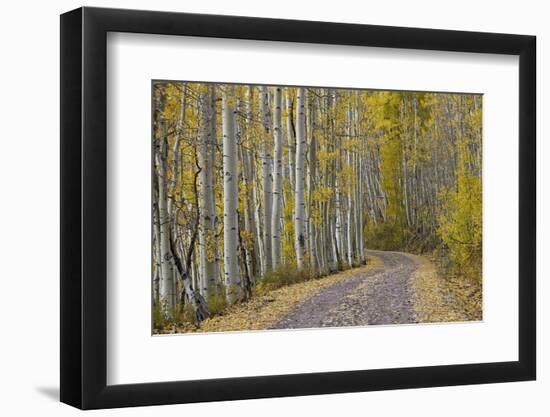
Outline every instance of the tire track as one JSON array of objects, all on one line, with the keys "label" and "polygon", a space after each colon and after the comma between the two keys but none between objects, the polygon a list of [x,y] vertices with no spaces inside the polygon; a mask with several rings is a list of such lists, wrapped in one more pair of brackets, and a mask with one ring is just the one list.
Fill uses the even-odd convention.
[{"label": "tire track", "polygon": [[289,314],[281,319],[272,329],[284,329],[355,326],[385,324],[394,324],[415,323],[416,319],[413,306],[413,295],[411,283],[412,274],[417,268],[416,262],[410,257],[405,254],[397,252],[369,251],[369,253],[382,259],[384,263],[381,267],[361,273],[354,277],[326,288],[300,304]]}]

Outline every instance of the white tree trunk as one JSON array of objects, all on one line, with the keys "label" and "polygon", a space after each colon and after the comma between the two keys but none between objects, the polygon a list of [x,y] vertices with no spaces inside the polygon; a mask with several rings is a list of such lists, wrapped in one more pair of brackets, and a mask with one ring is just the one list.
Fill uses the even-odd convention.
[{"label": "white tree trunk", "polygon": [[337,253],[337,260],[339,263],[344,255],[344,243],[342,215],[342,211],[341,207],[342,203],[342,198],[340,190],[338,178],[336,178],[335,183],[335,226]]},{"label": "white tree trunk", "polygon": [[213,101],[214,87],[209,85],[206,92],[199,100],[200,128],[199,132],[198,161],[201,171],[199,175],[200,211],[199,248],[200,272],[200,292],[205,298],[216,295],[218,291],[218,266],[216,249],[217,245],[215,241],[216,227],[215,195],[213,184],[213,155],[215,151],[215,128],[213,120],[215,124]]},{"label": "white tree trunk", "polygon": [[271,231],[272,213],[272,163],[271,148],[269,142],[269,106],[268,91],[266,87],[260,87],[260,111],[263,128],[262,135],[261,153],[262,173],[263,203],[263,242],[265,261],[265,269],[264,273],[272,269],[272,256],[271,241],[272,235]]},{"label": "white tree trunk", "polygon": [[298,88],[297,96],[296,123],[296,147],[295,202],[295,245],[297,264],[299,269],[303,268],[305,259],[306,251],[305,220],[305,198],[304,194],[305,180],[305,171],[304,167],[306,143],[305,120],[305,88]]},{"label": "white tree trunk", "polygon": [[347,258],[348,264],[351,268],[353,265],[353,259],[355,255],[353,248],[353,215],[352,217],[353,211],[353,202],[352,198],[351,187],[350,188],[350,193],[347,200],[348,201],[347,212],[347,225],[346,223],[347,228],[346,232],[347,242]]},{"label": "white tree trunk", "polygon": [[363,221],[364,212],[363,208],[366,200],[363,195],[364,189],[363,184],[365,176],[364,173],[364,164],[363,160],[366,156],[365,153],[366,147],[363,139],[361,139],[361,132],[362,134],[360,116],[361,102],[359,92],[356,90],[355,95],[356,103],[354,116],[355,128],[355,134],[361,140],[360,151],[360,156],[357,157],[358,172],[357,195],[356,201],[357,207],[357,220],[356,224],[357,230],[357,243],[359,254],[359,260],[361,264],[366,264],[366,257],[364,243]]},{"label": "white tree trunk", "polygon": [[234,90],[233,86],[227,85],[223,97],[222,107],[223,143],[223,173],[224,217],[224,260],[225,274],[226,296],[228,303],[233,304],[241,298],[241,291],[238,252],[238,190],[237,153],[237,147],[235,129],[235,119],[236,115],[235,104]]},{"label": "white tree trunk", "polygon": [[[251,209],[250,218],[253,219],[254,229],[255,258],[258,270],[258,276],[263,276],[266,271],[266,259],[264,255],[265,251],[264,247],[263,228],[262,217],[263,219],[263,198],[261,190],[261,182],[258,169],[256,162],[258,158],[263,162],[262,156],[263,142],[260,145],[260,151],[257,150],[252,139],[248,141],[248,156],[247,160],[250,171],[250,181],[252,192],[252,201],[249,201]],[[249,85],[247,93],[247,132],[253,132],[255,123],[254,119],[257,111],[254,100],[254,94],[255,88]],[[261,97],[261,91],[258,91],[258,92]]]},{"label": "white tree trunk", "polygon": [[262,218],[263,220],[263,214],[262,210],[263,206],[262,194],[260,189],[259,184],[258,172],[253,161],[251,165],[253,169],[253,174],[252,178],[253,186],[253,204],[255,208],[254,213],[254,219],[257,226],[257,230],[256,241],[258,245],[258,254],[260,266],[260,275],[263,276],[266,272],[266,257],[264,256],[265,250],[264,244],[263,225]]},{"label": "white tree trunk", "polygon": [[[405,209],[407,224],[409,227],[412,225],[410,213],[409,209],[408,182],[408,166],[406,154],[405,142],[406,138],[406,134],[404,132],[401,137],[401,142],[403,179],[403,197]],[[405,99],[403,99],[403,106],[401,112],[401,122],[402,126],[405,125],[405,121],[407,108]]]},{"label": "white tree trunk", "polygon": [[286,111],[286,119],[287,141],[288,147],[289,169],[289,175],[291,187],[294,191],[295,185],[295,175],[296,143],[293,124],[292,121],[293,116],[292,101],[290,95],[290,90],[291,89],[287,88],[285,97]]},{"label": "white tree trunk", "polygon": [[157,305],[160,300],[160,295],[161,267],[161,261],[162,257],[160,245],[160,223],[158,211],[158,179],[155,174],[153,180],[155,184],[154,189],[155,196],[154,200],[155,210],[156,212],[153,217],[154,225],[154,261],[155,269],[153,277],[153,296],[154,304]]},{"label": "white tree trunk", "polygon": [[[353,244],[353,211],[356,203],[354,200],[354,196],[351,179],[348,179],[347,202],[346,210],[347,210],[346,228],[347,248],[347,260],[349,267],[353,267],[353,261],[355,254]],[[351,122],[352,124],[351,103],[347,112],[347,130],[349,139],[352,139]],[[351,152],[349,151],[345,151],[346,157],[346,164],[353,168],[353,164]]]},{"label": "white tree trunk", "polygon": [[317,248],[317,229],[313,219],[313,210],[316,204],[313,200],[313,195],[317,174],[317,163],[316,158],[317,146],[314,131],[315,109],[313,97],[309,96],[307,102],[307,110],[306,114],[308,145],[308,163],[307,186],[308,197],[307,200],[308,208],[307,213],[308,237],[309,263],[313,272],[317,273],[319,266]]},{"label": "white tree trunk", "polygon": [[257,225],[254,214],[255,201],[254,192],[254,172],[253,149],[251,137],[252,99],[252,86],[246,87],[246,99],[244,111],[244,134],[241,143],[239,156],[241,160],[242,172],[244,187],[246,191],[245,195],[244,222],[248,237],[245,243],[247,269],[251,276],[253,286],[257,278],[261,273],[261,263],[259,257],[260,251],[259,246],[261,241],[257,231]]},{"label": "white tree trunk", "polygon": [[282,107],[281,87],[275,87],[274,104],[274,119],[273,128],[274,142],[273,193],[271,227],[272,240],[271,238],[272,254],[272,266],[275,267],[280,263],[281,257],[281,241],[280,237],[281,233],[282,195],[282,174],[283,142],[281,105]]},{"label": "white tree trunk", "polygon": [[170,183],[169,192],[171,196],[168,201],[168,212],[173,213],[173,203],[175,199],[175,194],[178,183],[178,178],[180,163],[180,143],[183,136],[186,111],[186,92],[187,88],[185,82],[182,87],[182,92],[180,104],[180,115],[178,122],[175,139],[173,147],[173,155],[171,167],[172,175]]},{"label": "white tree trunk", "polygon": [[160,302],[163,313],[167,318],[172,318],[175,304],[174,281],[173,258],[170,245],[171,221],[167,206],[166,177],[166,149],[167,145],[165,137],[161,141],[160,150],[157,154],[157,167],[159,179],[159,193],[158,198],[160,229],[160,246],[161,256],[160,265],[161,269],[160,292]]}]

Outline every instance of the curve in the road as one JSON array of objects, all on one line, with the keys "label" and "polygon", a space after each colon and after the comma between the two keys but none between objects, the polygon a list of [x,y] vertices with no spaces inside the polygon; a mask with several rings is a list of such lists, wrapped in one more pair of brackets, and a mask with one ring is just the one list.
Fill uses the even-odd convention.
[{"label": "curve in the road", "polygon": [[415,323],[416,319],[414,311],[411,278],[417,267],[416,262],[410,257],[405,254],[397,252],[369,251],[369,253],[383,260],[383,265],[378,268],[360,273],[354,277],[326,288],[300,304],[290,313],[284,317],[271,328],[280,329],[355,326],[383,324],[394,324]]}]

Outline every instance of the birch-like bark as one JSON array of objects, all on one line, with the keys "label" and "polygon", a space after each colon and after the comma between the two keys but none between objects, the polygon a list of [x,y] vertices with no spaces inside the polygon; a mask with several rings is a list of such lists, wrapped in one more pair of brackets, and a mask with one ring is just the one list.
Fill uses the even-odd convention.
[{"label": "birch-like bark", "polygon": [[257,275],[256,254],[258,253],[256,237],[257,236],[253,210],[253,196],[251,190],[252,185],[250,178],[250,165],[248,152],[241,146],[239,150],[239,155],[242,165],[242,175],[243,185],[246,191],[244,205],[244,229],[247,234],[247,241],[245,242],[246,262],[253,286]]},{"label": "birch-like bark", "polygon": [[182,282],[183,292],[193,307],[196,317],[199,322],[204,320],[210,316],[210,312],[207,304],[205,300],[199,292],[194,290],[192,279],[190,274],[195,242],[198,230],[198,221],[196,224],[190,240],[184,264],[179,256],[173,239],[171,238],[169,243],[173,258],[175,269],[179,272]]},{"label": "birch-like bark", "polygon": [[273,106],[273,134],[274,138],[273,175],[273,193],[271,227],[271,231],[272,237],[271,241],[272,251],[272,267],[276,267],[281,262],[281,232],[282,198],[282,174],[283,142],[281,105],[282,107],[281,87],[275,87],[274,101]]},{"label": "birch-like bark", "polygon": [[263,245],[265,260],[265,269],[264,273],[272,269],[272,252],[271,243],[272,235],[271,231],[272,215],[272,159],[269,134],[269,106],[268,89],[265,87],[260,87],[260,110],[262,126],[263,126],[262,135],[261,153],[262,173],[263,203]]},{"label": "birch-like bark", "polygon": [[227,85],[223,96],[222,107],[223,145],[223,173],[224,217],[224,258],[225,276],[226,296],[228,304],[232,304],[241,299],[241,285],[238,256],[238,243],[239,239],[238,230],[238,183],[237,160],[237,149],[235,125],[236,111],[235,106],[234,87]]},{"label": "birch-like bark", "polygon": [[307,201],[308,207],[307,213],[308,235],[308,242],[309,262],[312,269],[315,273],[319,268],[316,237],[317,235],[317,228],[314,223],[313,214],[313,210],[316,203],[313,200],[313,195],[317,172],[316,167],[317,163],[316,158],[317,145],[314,131],[315,109],[313,97],[309,96],[307,100],[306,116],[308,143],[308,164],[307,187],[308,197]]},{"label": "birch-like bark", "polygon": [[239,155],[241,162],[242,170],[243,184],[245,191],[244,225],[248,236],[245,245],[247,269],[249,273],[253,285],[255,285],[255,281],[261,272],[260,262],[258,258],[260,253],[259,246],[261,239],[259,239],[254,213],[255,200],[254,195],[254,174],[253,147],[251,138],[252,100],[252,87],[248,86],[246,90],[246,98],[244,110],[243,129],[244,133],[241,139],[240,153]]},{"label": "birch-like bark", "polygon": [[178,177],[180,170],[180,155],[181,141],[184,131],[184,125],[186,113],[186,89],[187,91],[186,83],[183,83],[180,104],[180,114],[176,131],[176,135],[173,147],[173,155],[171,167],[172,175],[170,183],[170,191],[171,197],[168,201],[168,212],[173,213],[173,204],[178,183]]},{"label": "birch-like bark", "polygon": [[160,224],[158,202],[158,176],[153,174],[153,186],[154,200],[153,217],[154,227],[153,231],[154,240],[153,244],[154,250],[154,259],[155,269],[153,279],[153,301],[155,305],[158,305],[160,300],[160,284],[162,271],[161,270],[161,262],[162,256],[160,244]]},{"label": "birch-like bark", "polygon": [[258,253],[260,268],[260,275],[263,276],[266,272],[266,262],[264,242],[263,227],[263,195],[260,189],[260,180],[258,177],[258,171],[253,160],[251,165],[253,172],[252,176],[253,192],[253,203],[255,208],[254,213],[254,219],[257,226],[256,240],[258,247]]},{"label": "birch-like bark", "polygon": [[[260,146],[258,151],[256,145],[255,138],[249,137],[248,144],[248,152],[247,165],[250,169],[249,180],[250,178],[251,198],[249,201],[251,224],[253,224],[255,255],[255,259],[258,271],[258,276],[263,276],[266,271],[266,262],[263,233],[263,196],[261,188],[262,184],[260,176],[261,171],[259,171],[256,162],[259,158],[263,163],[262,152],[262,147],[263,143],[262,138],[263,132],[260,128]],[[261,91],[255,87],[249,86],[247,93],[247,134],[251,136],[252,132],[257,132],[254,128],[256,124],[255,118],[256,112],[259,111],[254,100],[254,91],[258,91],[259,96],[261,97]]]},{"label": "birch-like bark", "polygon": [[[339,255],[342,256],[343,254],[344,239],[343,234],[342,215],[341,204],[342,196],[340,190],[338,178],[336,178],[335,185],[335,223],[336,243]],[[340,257],[337,257],[337,260],[340,261]]]},{"label": "birch-like bark", "polygon": [[167,145],[166,137],[161,140],[160,150],[157,154],[157,170],[159,178],[159,194],[158,198],[160,229],[161,270],[160,291],[160,302],[163,313],[166,318],[172,318],[175,305],[173,258],[172,252],[170,247],[171,229],[171,219],[167,207],[166,176],[166,151]]},{"label": "birch-like bark", "polygon": [[217,295],[218,291],[218,266],[216,249],[217,245],[215,240],[216,228],[215,194],[213,184],[213,157],[215,150],[215,127],[212,123],[215,123],[213,102],[214,98],[214,88],[211,84],[200,99],[199,106],[200,123],[198,153],[198,162],[201,168],[199,176],[200,212],[199,249],[200,271],[200,293],[206,298]]},{"label": "birch-like bark", "polygon": [[209,139],[209,151],[212,180],[212,197],[209,206],[212,221],[213,245],[212,251],[213,255],[214,268],[213,281],[209,285],[216,287],[217,294],[221,290],[223,282],[223,278],[220,266],[221,262],[219,250],[219,246],[216,241],[218,232],[219,222],[220,221],[216,210],[215,186],[216,182],[215,178],[219,175],[219,169],[216,173],[216,153],[218,148],[217,115],[217,89],[213,84],[210,97],[210,112],[211,116],[210,121],[210,127],[211,131]]},{"label": "birch-like bark", "polygon": [[166,95],[163,86],[159,86],[157,92],[156,98],[157,102],[154,123],[156,146],[155,159],[156,171],[158,178],[158,217],[160,225],[159,235],[160,253],[160,267],[161,273],[159,287],[159,301],[162,312],[167,319],[172,319],[175,305],[173,257],[170,245],[171,229],[171,218],[167,208],[168,200],[167,156],[168,152],[167,131],[163,113],[166,102]]},{"label": "birch-like bark", "polygon": [[[347,259],[349,267],[353,267],[353,259],[354,255],[353,244],[353,212],[355,204],[353,197],[353,193],[352,182],[351,178],[348,179],[347,202],[346,210],[347,218],[346,224],[347,252]],[[352,136],[351,127],[351,108],[348,108],[347,117],[347,127],[350,140]],[[346,157],[346,162],[348,166],[353,166],[351,152],[349,151],[345,151]]]},{"label": "birch-like bark", "polygon": [[403,184],[403,198],[406,217],[407,225],[410,227],[412,223],[411,220],[411,216],[409,210],[409,204],[408,181],[408,171],[406,153],[405,142],[406,138],[405,134],[406,114],[407,110],[406,103],[406,99],[403,99],[403,105],[401,113],[402,134],[401,139],[402,166]]},{"label": "birch-like bark", "polygon": [[360,138],[360,145],[359,149],[360,153],[357,158],[357,168],[359,175],[357,176],[358,180],[356,190],[357,194],[356,198],[357,204],[357,219],[356,223],[357,231],[357,243],[359,254],[359,260],[361,264],[366,264],[366,259],[364,243],[364,234],[363,230],[364,220],[363,218],[364,214],[364,205],[366,200],[363,195],[364,169],[364,162],[366,146],[365,145],[365,140],[361,138],[362,131],[361,126],[360,112],[361,108],[361,98],[359,92],[356,90],[355,95],[356,103],[354,116],[355,128],[355,133],[358,138]]},{"label": "birch-like bark", "polygon": [[295,189],[295,245],[297,265],[300,270],[304,267],[306,251],[305,220],[305,198],[304,194],[305,180],[305,171],[304,167],[306,143],[305,120],[305,89],[301,87],[297,89],[296,129],[296,169],[295,180],[296,184]]},{"label": "birch-like bark", "polygon": [[287,87],[285,96],[286,112],[286,124],[287,138],[288,152],[289,170],[289,174],[291,189],[294,190],[295,186],[295,174],[296,144],[295,131],[293,121],[293,111],[292,100],[290,96],[290,89]]}]

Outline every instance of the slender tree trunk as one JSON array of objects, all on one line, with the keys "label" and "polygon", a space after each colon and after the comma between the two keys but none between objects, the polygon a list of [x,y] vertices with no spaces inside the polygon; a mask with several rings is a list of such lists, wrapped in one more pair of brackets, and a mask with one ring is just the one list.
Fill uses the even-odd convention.
[{"label": "slender tree trunk", "polygon": [[[347,260],[349,267],[353,267],[353,259],[354,255],[353,246],[353,215],[354,203],[353,198],[352,179],[348,178],[346,214],[346,248]],[[351,121],[351,105],[348,104],[346,125],[349,140],[352,140]],[[345,151],[346,165],[349,167],[353,167],[351,151],[349,149]]]},{"label": "slender tree trunk", "polygon": [[293,109],[292,100],[290,96],[290,89],[287,87],[285,96],[286,112],[286,122],[287,140],[288,148],[289,170],[289,175],[291,187],[294,191],[295,185],[295,171],[296,149],[296,145],[295,130],[293,122]]},{"label": "slender tree trunk", "polygon": [[236,115],[235,104],[234,90],[233,86],[227,85],[223,98],[222,122],[223,126],[223,160],[224,182],[223,186],[224,204],[224,257],[226,297],[229,304],[233,304],[241,298],[241,287],[238,256],[238,243],[239,239],[238,228],[238,183],[237,160],[237,147],[235,129],[235,119]]},{"label": "slender tree trunk", "polygon": [[[171,222],[171,218],[167,206],[168,202],[167,183],[168,182],[166,164],[167,166],[167,139],[165,122],[161,120],[156,121],[157,142],[156,161],[158,180],[158,211],[160,226],[160,249],[161,255],[160,260],[161,274],[159,295],[161,308],[166,318],[172,319],[175,305],[173,262],[173,257],[170,246]],[[164,110],[164,107],[166,98],[164,92],[161,92],[158,105],[159,113],[157,116],[160,120],[163,116],[159,114]]]},{"label": "slender tree trunk", "polygon": [[258,172],[256,169],[254,162],[252,165],[253,169],[252,182],[253,180],[253,200],[255,209],[254,212],[254,217],[257,229],[256,241],[259,249],[258,253],[260,268],[260,275],[263,276],[267,272],[265,252],[263,228],[263,196],[260,189],[259,183]]},{"label": "slender tree trunk", "polygon": [[403,104],[401,116],[402,130],[401,140],[402,160],[402,164],[403,176],[402,180],[403,188],[403,198],[406,217],[407,225],[410,227],[412,223],[410,213],[408,185],[408,172],[406,152],[405,142],[406,142],[405,130],[406,120],[406,101],[407,100],[403,99]]},{"label": "slender tree trunk", "polygon": [[165,85],[160,84],[155,92],[156,110],[154,116],[155,150],[155,157],[156,173],[158,180],[158,194],[157,198],[158,206],[159,231],[160,263],[159,303],[164,316],[168,319],[172,319],[175,303],[175,298],[173,280],[174,276],[173,271],[173,258],[170,246],[171,222],[171,218],[167,208],[168,200],[167,156],[168,152],[167,129],[164,113],[167,98],[166,96]]},{"label": "slender tree trunk", "polygon": [[256,239],[257,235],[253,209],[253,201],[251,177],[250,163],[249,158],[248,151],[241,146],[240,151],[240,156],[242,163],[242,169],[243,185],[246,191],[244,205],[244,228],[247,233],[247,240],[243,243],[246,254],[247,269],[250,275],[253,286],[257,275],[256,255],[258,252]]},{"label": "slender tree trunk", "polygon": [[217,89],[213,84],[210,97],[211,109],[210,113],[211,115],[210,123],[211,131],[209,139],[209,149],[210,163],[212,179],[212,197],[209,202],[210,217],[212,220],[212,239],[213,245],[212,252],[214,259],[214,267],[213,280],[208,285],[214,288],[216,293],[219,293],[223,285],[223,277],[220,265],[221,263],[219,247],[217,240],[218,236],[218,229],[220,220],[217,214],[216,205],[216,193],[215,189],[216,179],[216,155],[218,147],[217,108]]},{"label": "slender tree trunk", "polygon": [[250,218],[252,219],[255,253],[256,254],[255,261],[258,271],[258,276],[263,276],[266,271],[266,264],[263,229],[263,199],[261,187],[262,185],[256,161],[259,155],[260,162],[263,163],[262,141],[263,130],[261,130],[260,137],[260,147],[258,152],[256,148],[256,143],[251,135],[254,131],[256,112],[262,110],[256,108],[254,98],[254,91],[257,90],[260,97],[262,92],[249,85],[247,93],[247,126],[248,144],[248,166],[250,170],[250,176],[251,200],[249,200],[250,212]]},{"label": "slender tree trunk", "polygon": [[267,87],[260,87],[260,106],[261,118],[263,127],[261,148],[262,152],[261,158],[262,162],[262,177],[263,199],[263,235],[265,263],[265,269],[264,273],[272,269],[272,252],[271,243],[272,235],[271,231],[272,217],[272,163],[271,148],[269,142],[269,104],[268,91]]},{"label": "slender tree trunk", "polygon": [[195,312],[196,318],[199,322],[211,316],[205,299],[201,296],[199,291],[195,291],[193,285],[192,280],[189,274],[193,257],[195,241],[198,228],[198,224],[197,224],[189,245],[185,265],[182,261],[178,254],[174,241],[170,238],[170,247],[174,257],[173,256],[175,267],[180,275],[182,280],[183,292],[191,304]]},{"label": "slender tree trunk", "polygon": [[295,192],[295,245],[297,265],[300,270],[306,265],[304,265],[306,249],[305,222],[305,200],[304,196],[305,178],[305,173],[304,166],[306,142],[305,121],[305,88],[298,88],[297,97],[296,132],[296,170],[295,179],[296,183]]},{"label": "slender tree trunk", "polygon": [[180,169],[180,154],[181,140],[183,136],[186,111],[186,84],[183,83],[180,104],[180,116],[179,116],[175,139],[173,147],[173,156],[171,169],[172,173],[172,177],[170,183],[170,191],[171,197],[168,201],[168,212],[173,213],[173,203],[175,200],[175,195],[178,183],[178,176]]},{"label": "slender tree trunk", "polygon": [[[342,221],[342,211],[341,207],[342,203],[342,197],[339,185],[338,179],[336,179],[335,184],[335,220],[336,242],[338,251],[340,255],[343,255],[344,237]],[[341,259],[338,257],[338,262]]]},{"label": "slender tree trunk", "polygon": [[170,232],[171,220],[167,208],[167,198],[165,178],[166,178],[165,158],[159,158],[159,201],[160,237],[161,262],[160,300],[164,314],[167,318],[171,318],[175,304],[175,295],[173,291],[173,259],[170,247]]},{"label": "slender tree trunk", "polygon": [[273,126],[274,144],[273,188],[272,217],[271,227],[272,239],[271,243],[272,247],[272,264],[274,268],[281,262],[281,223],[282,201],[282,166],[283,150],[282,121],[281,108],[282,104],[281,87],[275,87],[274,104],[274,122]]},{"label": "slender tree trunk", "polygon": [[[154,223],[154,227],[153,231],[154,235],[154,240],[153,244],[154,248],[154,258],[155,270],[153,278],[153,301],[155,305],[158,305],[160,298],[160,284],[162,272],[161,269],[161,262],[162,256],[160,244],[160,225],[158,205],[158,184],[154,185],[154,193],[155,197],[154,206],[154,214],[153,219]],[[155,174],[153,179],[154,183],[158,182],[158,178]]]},{"label": "slender tree trunk", "polygon": [[215,196],[213,184],[213,155],[215,151],[215,144],[213,120],[213,114],[215,110],[212,105],[213,101],[214,88],[210,85],[204,95],[200,98],[199,107],[200,121],[198,162],[201,168],[199,178],[200,206],[199,256],[200,262],[200,293],[207,299],[211,296],[215,296],[218,292],[218,266],[216,249],[216,225]]},{"label": "slender tree trunk", "polygon": [[313,217],[313,210],[316,204],[313,200],[313,194],[315,186],[317,171],[316,167],[317,163],[316,158],[317,147],[314,129],[315,121],[315,114],[314,97],[308,96],[306,118],[307,124],[308,148],[308,164],[307,187],[308,196],[307,203],[308,208],[307,213],[308,236],[309,242],[308,240],[309,263],[314,273],[317,272],[319,268],[318,255],[316,242],[317,230]]}]

